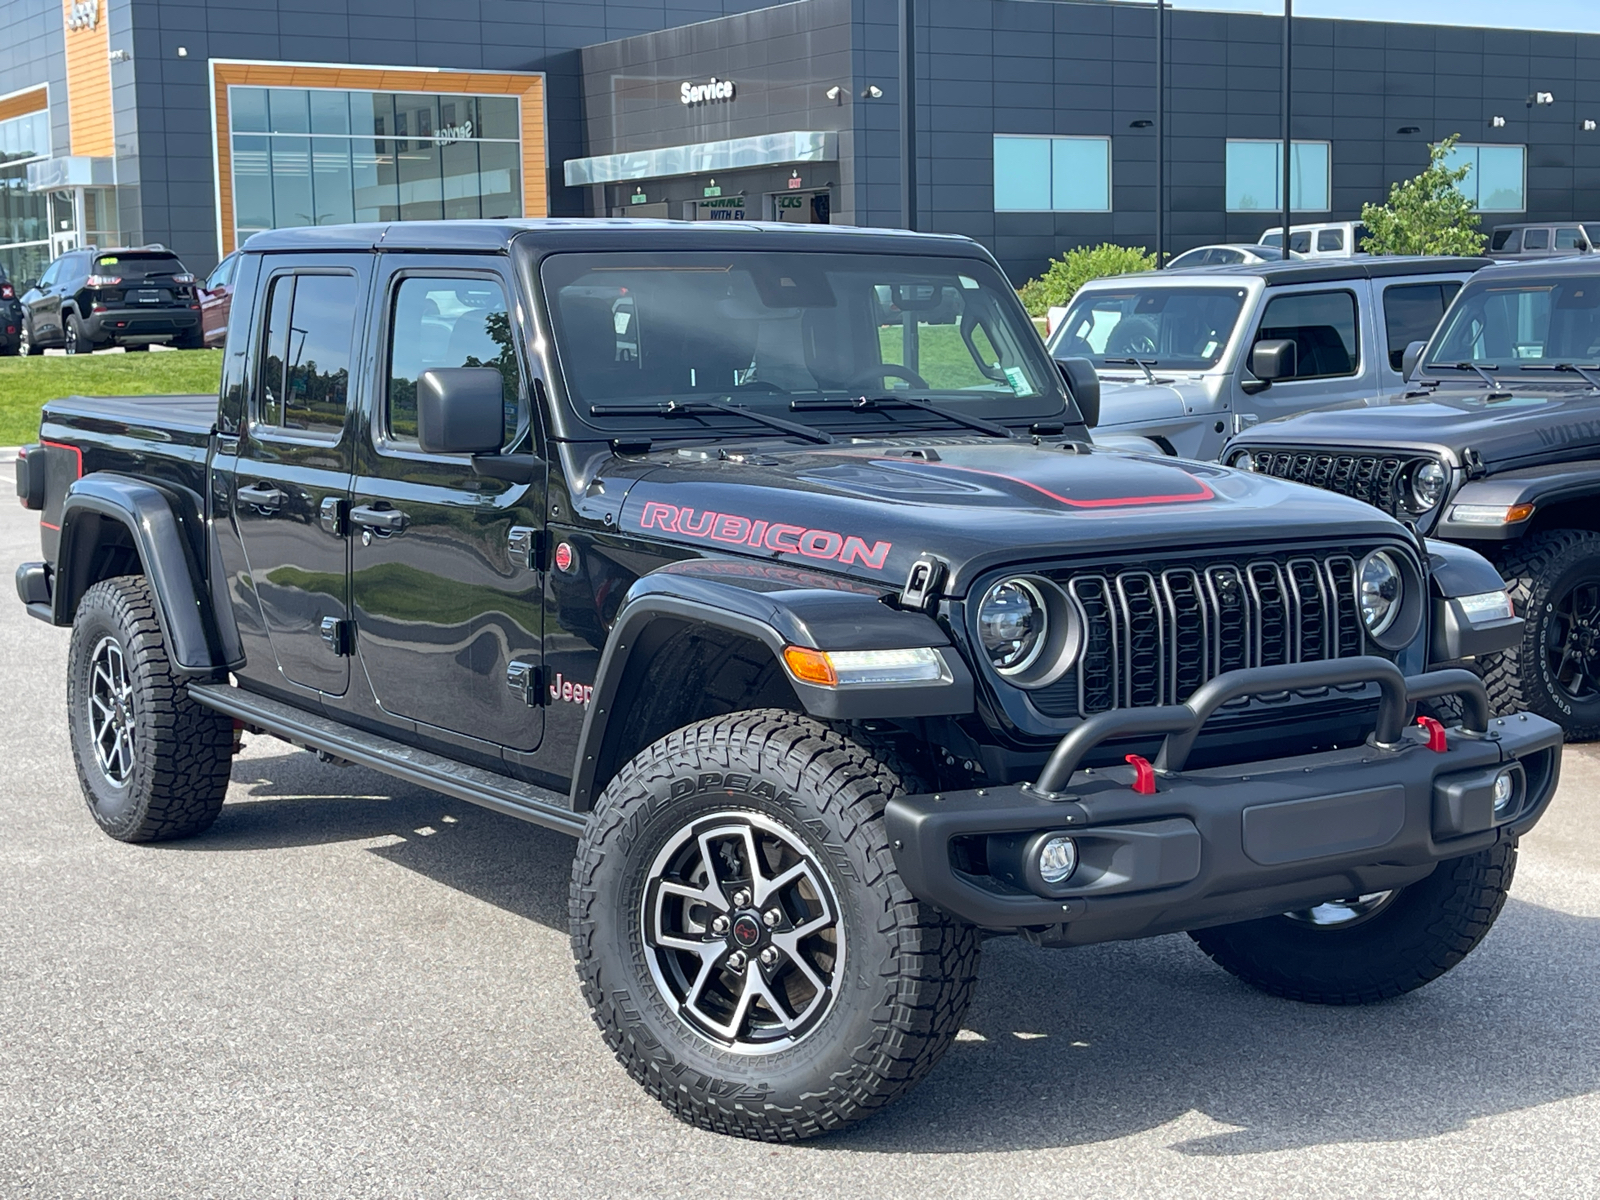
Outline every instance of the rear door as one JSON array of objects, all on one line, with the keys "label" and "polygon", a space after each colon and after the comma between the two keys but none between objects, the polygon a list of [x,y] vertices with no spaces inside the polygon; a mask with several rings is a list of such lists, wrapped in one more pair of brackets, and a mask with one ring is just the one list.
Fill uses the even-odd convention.
[{"label": "rear door", "polygon": [[62,288],[65,281],[70,279],[81,255],[75,253],[62,256],[49,266],[37,285],[35,296],[30,301],[28,315],[31,337],[36,344],[59,342],[63,335],[61,319]]},{"label": "rear door", "polygon": [[361,663],[380,707],[398,720],[417,723],[417,734],[458,745],[533,750],[544,728],[537,671],[542,667],[543,593],[534,547],[544,527],[545,477],[526,486],[477,476],[467,456],[426,454],[417,442],[416,388],[421,373],[429,368],[495,367],[502,373],[506,448],[532,448],[528,378],[509,301],[516,293],[503,259],[403,255],[383,257],[373,314],[376,352],[370,434],[360,444],[351,507],[352,603]]},{"label": "rear door", "polygon": [[265,686],[291,691],[298,687],[336,696],[345,693],[349,679],[348,555],[341,517],[349,496],[352,469],[351,384],[371,267],[370,255],[315,255],[277,266],[267,259],[251,349],[253,372],[231,495],[232,516],[248,568],[244,573],[276,662],[248,664],[247,675]]}]

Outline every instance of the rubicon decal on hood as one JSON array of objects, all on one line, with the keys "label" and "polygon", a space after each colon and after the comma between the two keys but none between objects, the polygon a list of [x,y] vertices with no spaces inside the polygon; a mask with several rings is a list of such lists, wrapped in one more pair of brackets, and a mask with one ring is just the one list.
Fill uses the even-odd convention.
[{"label": "rubicon decal on hood", "polygon": [[761,548],[783,554],[794,554],[815,560],[834,561],[847,565],[859,563],[875,570],[882,570],[892,549],[892,543],[883,541],[868,542],[860,536],[797,525],[755,520],[736,514],[682,507],[657,501],[649,501],[644,504],[639,520],[640,530],[658,530],[724,545]]}]

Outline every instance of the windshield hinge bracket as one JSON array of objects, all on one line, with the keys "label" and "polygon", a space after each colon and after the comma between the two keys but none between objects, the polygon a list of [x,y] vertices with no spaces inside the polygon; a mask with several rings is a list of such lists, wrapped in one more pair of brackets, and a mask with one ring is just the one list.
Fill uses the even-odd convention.
[{"label": "windshield hinge bracket", "polygon": [[906,583],[900,595],[899,604],[902,609],[928,612],[934,604],[947,573],[946,564],[935,556],[924,554],[915,561],[909,570]]}]

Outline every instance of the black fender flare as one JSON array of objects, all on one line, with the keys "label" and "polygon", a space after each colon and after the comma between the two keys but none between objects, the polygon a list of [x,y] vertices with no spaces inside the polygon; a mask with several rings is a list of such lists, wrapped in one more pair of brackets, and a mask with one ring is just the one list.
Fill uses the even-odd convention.
[{"label": "black fender flare", "polygon": [[93,551],[99,543],[103,522],[118,524],[131,540],[156,599],[157,613],[174,667],[187,674],[208,675],[232,666],[220,652],[220,642],[203,565],[184,527],[187,522],[169,495],[157,486],[132,478],[97,472],[73,482],[63,503],[52,599],[54,624],[71,626],[77,605],[92,582]]},{"label": "black fender flare", "polygon": [[585,812],[593,806],[609,721],[634,657],[653,654],[651,632],[697,625],[722,629],[764,644],[779,661],[786,645],[828,650],[934,648],[945,661],[947,680],[938,683],[830,688],[788,680],[807,715],[826,720],[909,718],[968,714],[974,710],[974,684],[970,671],[940,625],[926,614],[894,609],[880,600],[880,593],[814,576],[819,586],[801,586],[772,591],[668,569],[638,579],[624,598],[603,650],[575,755],[571,800],[574,811]]},{"label": "black fender flare", "polygon": [[1517,616],[1486,621],[1471,619],[1458,601],[1462,597],[1504,590],[1505,582],[1493,564],[1475,549],[1429,537],[1423,542],[1428,557],[1431,600],[1429,659],[1430,665],[1506,650],[1521,643],[1525,622]]}]

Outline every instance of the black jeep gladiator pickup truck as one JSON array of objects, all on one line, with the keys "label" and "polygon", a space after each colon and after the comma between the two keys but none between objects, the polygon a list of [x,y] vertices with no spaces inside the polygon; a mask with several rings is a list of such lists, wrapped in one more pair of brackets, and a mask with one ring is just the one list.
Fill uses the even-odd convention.
[{"label": "black jeep gladiator pickup truck", "polygon": [[1600,737],[1600,337],[1600,267],[1590,257],[1495,266],[1472,276],[1429,341],[1408,345],[1403,366],[1411,388],[1400,397],[1374,397],[1259,425],[1228,443],[1223,460],[1241,467],[1362,498],[1435,538],[1471,546],[1488,556],[1503,575],[1526,629],[1509,651],[1482,656],[1478,663],[1495,711],[1529,710],[1561,724],[1572,740]]},{"label": "black jeep gladiator pickup truck", "polygon": [[[219,398],[52,402],[17,474],[24,503],[42,511],[44,561],[20,567],[17,590],[33,615],[71,629],[70,740],[91,813],[110,836],[133,842],[199,833],[219,815],[238,729],[268,734],[574,835],[570,936],[584,992],[608,1045],[638,1082],[684,1120],[748,1138],[801,1139],[871,1114],[922,1078],[961,1028],[984,936],[1010,932],[1055,947],[1186,931],[1222,966],[1267,992],[1322,1004],[1375,1002],[1436,979],[1486,935],[1510,886],[1518,838],[1539,819],[1557,786],[1561,730],[1535,715],[1489,716],[1482,681],[1464,670],[1426,671],[1434,645],[1505,641],[1504,583],[1474,552],[1424,545],[1395,519],[1357,501],[1227,468],[1094,447],[1095,374],[1082,360],[1052,363],[992,257],[965,238],[832,228],[590,220],[420,223],[278,231],[252,237],[240,260]],[[1413,703],[1459,695],[1462,723],[1410,722]]]}]

